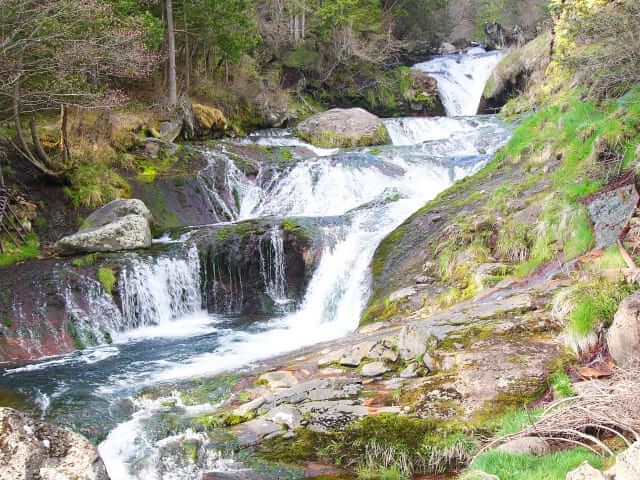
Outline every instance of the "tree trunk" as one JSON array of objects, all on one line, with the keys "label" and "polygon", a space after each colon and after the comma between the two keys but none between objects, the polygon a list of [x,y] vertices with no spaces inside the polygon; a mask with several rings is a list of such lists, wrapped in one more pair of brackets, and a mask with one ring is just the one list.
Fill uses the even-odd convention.
[{"label": "tree trunk", "polygon": [[176,65],[175,37],[172,0],[166,0],[166,16],[167,30],[168,52],[168,107],[174,107],[177,103]]},{"label": "tree trunk", "polygon": [[70,148],[68,138],[68,111],[66,105],[62,104],[60,114],[60,149],[62,153],[65,166],[69,163],[71,157],[70,152]]},{"label": "tree trunk", "polygon": [[29,123],[32,139],[34,146],[36,156],[42,164],[44,164],[48,169],[54,170],[53,163],[43,147],[38,134],[37,129],[36,121],[34,116],[30,116]]},{"label": "tree trunk", "polygon": [[190,94],[189,93],[191,80],[190,75],[191,66],[190,65],[191,61],[190,57],[189,36],[188,28],[187,23],[186,4],[186,0],[185,0],[183,4],[183,19],[185,40],[185,63],[184,67],[185,71],[185,87],[186,95]]}]

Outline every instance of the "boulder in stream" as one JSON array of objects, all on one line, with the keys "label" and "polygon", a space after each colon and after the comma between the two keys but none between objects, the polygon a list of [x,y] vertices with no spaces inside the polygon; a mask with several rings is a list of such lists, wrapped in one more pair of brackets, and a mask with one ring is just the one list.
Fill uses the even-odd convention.
[{"label": "boulder in stream", "polygon": [[81,228],[74,234],[62,238],[55,245],[58,252],[63,255],[69,255],[99,252],[110,252],[151,247],[151,236],[150,223],[152,218],[150,212],[142,201],[135,199],[119,199],[113,201],[91,214],[86,220]]},{"label": "boulder in stream", "polygon": [[381,119],[361,108],[341,109],[336,108],[315,115],[300,123],[296,130],[297,135],[306,141],[318,147],[331,148],[369,146],[389,143],[389,135],[385,126]]},{"label": "boulder in stream", "polygon": [[16,410],[8,408],[0,408],[0,476],[0,480],[30,480],[34,479],[49,480],[67,479],[84,480],[109,480],[106,469],[95,447],[83,436],[62,428],[40,422]]}]

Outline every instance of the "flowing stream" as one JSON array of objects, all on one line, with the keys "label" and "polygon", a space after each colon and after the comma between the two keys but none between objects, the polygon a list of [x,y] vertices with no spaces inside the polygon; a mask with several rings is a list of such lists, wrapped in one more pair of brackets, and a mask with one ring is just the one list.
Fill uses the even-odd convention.
[{"label": "flowing stream", "polygon": [[[239,315],[213,315],[202,309],[202,278],[198,252],[186,242],[189,232],[176,241],[164,236],[158,243],[175,243],[173,253],[155,258],[139,252],[121,273],[118,281],[123,312],[97,308],[96,315],[108,315],[113,325],[113,343],[8,369],[0,375],[0,389],[10,389],[31,398],[44,419],[73,428],[100,442],[99,450],[113,480],[142,479],[200,479],[203,471],[232,469],[235,463],[212,448],[188,461],[171,454],[175,442],[204,441],[203,434],[188,430],[176,435],[164,435],[158,423],[167,400],[175,397],[170,388],[175,382],[241,369],[274,355],[346,335],[356,328],[369,294],[369,264],[380,241],[421,206],[457,180],[480,169],[509,137],[510,130],[492,115],[454,118],[402,118],[385,120],[393,144],[382,147],[332,150],[317,149],[295,138],[288,130],[259,131],[235,143],[305,148],[312,154],[280,174],[267,179],[246,177],[225,150],[226,141],[207,151],[213,168],[224,168],[224,180],[238,197],[231,203],[205,181],[202,188],[212,205],[234,221],[268,216],[341,218],[343,222],[329,222],[323,227],[324,251],[308,285],[304,298],[295,308],[288,297],[282,235],[279,229],[270,230],[259,246],[261,273],[267,294],[279,308],[273,316],[256,318]],[[474,52],[461,62],[486,79],[497,57]],[[469,104],[471,96],[462,82],[455,98],[446,101],[448,111],[456,116],[476,109],[456,107]],[[139,394],[146,387],[169,386],[162,399],[151,400]],[[216,409],[215,403],[185,407],[189,415]],[[482,87],[475,78],[473,96]],[[449,60],[439,59],[427,63],[440,62],[445,69]]]}]

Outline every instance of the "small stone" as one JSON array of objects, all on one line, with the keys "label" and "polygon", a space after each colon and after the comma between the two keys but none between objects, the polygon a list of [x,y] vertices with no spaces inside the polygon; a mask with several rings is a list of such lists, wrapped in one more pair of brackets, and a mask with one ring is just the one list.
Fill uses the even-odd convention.
[{"label": "small stone", "polygon": [[296,430],[301,426],[302,416],[299,410],[293,406],[285,405],[281,405],[269,411],[265,417],[268,420],[280,425],[286,426],[290,430]]},{"label": "small stone", "polygon": [[266,383],[270,389],[282,389],[291,387],[294,385],[298,384],[298,381],[293,373],[288,371],[277,371],[273,372],[269,372],[262,375],[258,378],[258,383]]},{"label": "small stone", "polygon": [[322,356],[317,362],[318,366],[323,366],[338,362],[343,355],[343,350],[335,350],[327,353]]},{"label": "small stone", "polygon": [[398,346],[400,357],[404,360],[412,360],[424,354],[427,350],[427,341],[432,340],[432,333],[426,328],[420,328],[410,325],[405,325],[400,332],[398,340]]},{"label": "small stone", "polygon": [[419,376],[420,376],[420,369],[417,363],[411,363],[404,369],[400,372],[400,377],[403,378],[415,378]]},{"label": "small stone", "polygon": [[379,359],[386,360],[391,362],[395,362],[398,358],[398,353],[393,349],[391,344],[386,341],[378,343],[371,349],[367,355],[367,358],[372,359]]},{"label": "small stone", "polygon": [[383,362],[373,362],[367,364],[363,366],[361,371],[361,375],[365,377],[374,377],[382,375],[392,370]]},{"label": "small stone", "polygon": [[566,480],[606,480],[604,475],[598,470],[594,468],[586,461],[575,469],[567,474]]},{"label": "small stone", "polygon": [[550,449],[547,441],[538,437],[521,437],[509,441],[499,446],[498,450],[509,453],[516,454],[529,454],[539,456],[549,453]]},{"label": "small stone", "polygon": [[434,360],[429,353],[425,353],[422,360],[424,365],[428,370],[431,373],[435,372],[436,368],[436,364]]},{"label": "small stone", "polygon": [[363,359],[368,355],[371,350],[376,344],[378,342],[372,341],[367,341],[356,345],[352,347],[351,351],[347,353],[340,359],[339,363],[344,366],[355,367],[359,366]]}]

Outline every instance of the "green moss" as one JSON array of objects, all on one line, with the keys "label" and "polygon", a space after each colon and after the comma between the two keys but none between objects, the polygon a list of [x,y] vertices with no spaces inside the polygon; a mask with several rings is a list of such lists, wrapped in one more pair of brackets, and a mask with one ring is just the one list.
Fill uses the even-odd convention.
[{"label": "green moss", "polygon": [[97,278],[102,285],[104,289],[107,293],[112,294],[116,283],[117,279],[114,272],[111,268],[107,267],[103,267],[98,270]]},{"label": "green moss", "polygon": [[69,177],[70,185],[63,188],[63,192],[75,207],[97,208],[117,198],[126,198],[130,197],[131,189],[127,181],[107,164],[101,163],[80,163],[72,172]]},{"label": "green moss", "polygon": [[247,415],[238,415],[231,413],[224,413],[208,414],[198,418],[195,423],[203,427],[208,430],[219,428],[235,426],[250,420],[256,416],[253,412]]},{"label": "green moss", "polygon": [[33,232],[29,232],[26,236],[25,241],[16,246],[12,243],[5,241],[1,242],[5,252],[0,253],[0,266],[4,266],[33,258],[37,258],[40,254],[40,244],[38,236]]},{"label": "green moss", "polygon": [[573,449],[553,453],[545,456],[523,455],[511,454],[494,450],[484,453],[475,459],[469,469],[477,469],[493,475],[497,475],[502,480],[564,480],[568,472],[576,468],[586,460],[596,468],[601,468],[603,464],[603,458],[585,449]]},{"label": "green moss", "polygon": [[100,257],[100,253],[92,253],[81,257],[75,258],[71,261],[72,265],[79,268],[84,267],[92,266],[96,264]]},{"label": "green moss", "polygon": [[180,395],[181,400],[184,404],[189,406],[207,403],[213,404],[218,402],[230,395],[231,390],[238,380],[237,377],[228,375],[209,379],[196,379],[191,381],[191,383],[181,390]]},{"label": "green moss", "polygon": [[326,131],[311,135],[305,133],[297,129],[295,133],[308,143],[321,148],[338,148],[361,147],[386,144],[390,142],[390,138],[385,125],[380,125],[373,135],[354,138],[346,137],[331,131]]}]

